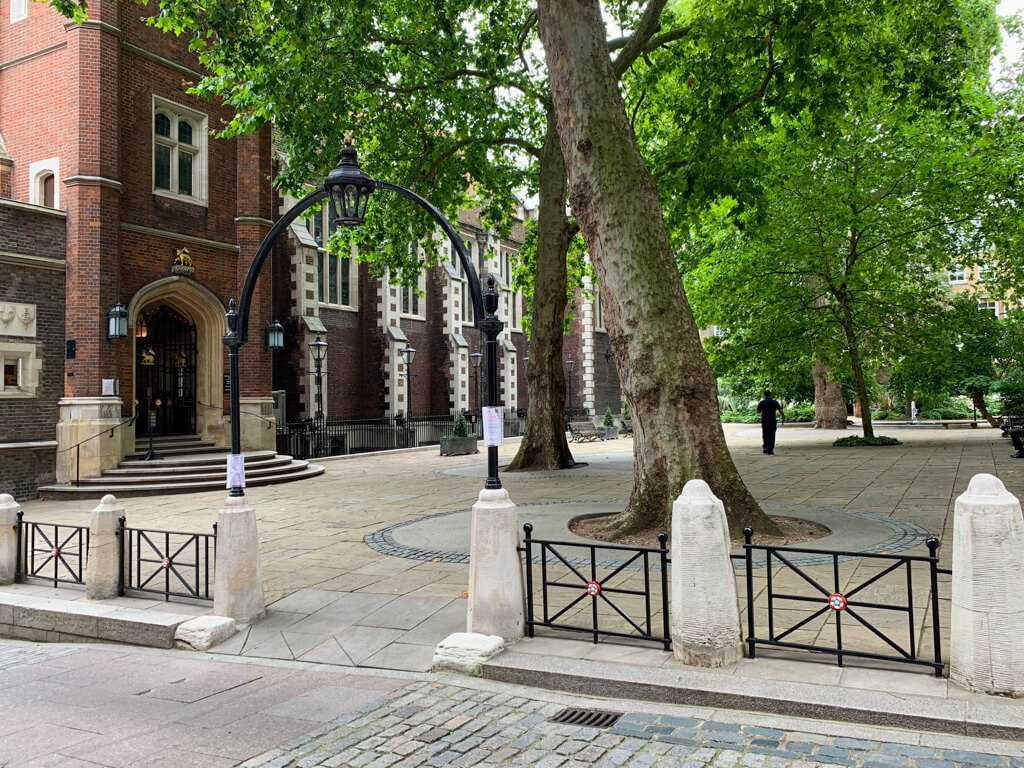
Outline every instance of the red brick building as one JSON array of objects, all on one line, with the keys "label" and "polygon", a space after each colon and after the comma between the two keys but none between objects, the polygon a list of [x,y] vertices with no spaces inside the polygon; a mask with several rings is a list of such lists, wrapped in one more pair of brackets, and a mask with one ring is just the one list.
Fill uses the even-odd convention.
[{"label": "red brick building", "polygon": [[[225,445],[230,432],[226,388],[225,314],[230,298],[238,296],[253,256],[277,216],[292,203],[273,192],[274,158],[269,127],[257,135],[221,140],[210,133],[232,117],[229,109],[187,93],[200,76],[186,42],[147,26],[137,4],[94,0],[85,23],[70,22],[39,2],[0,0],[0,357],[3,367],[0,415],[0,490],[28,497],[41,482],[72,478],[72,445],[82,477],[115,467],[152,421],[157,434],[197,434]],[[320,334],[328,343],[322,407],[328,419],[395,413],[421,415],[478,410],[478,377],[470,355],[480,348],[464,276],[446,241],[442,265],[424,270],[418,293],[371,277],[366,265],[324,251],[326,222],[312,220],[294,225],[263,270],[251,309],[249,343],[241,350],[242,449],[275,448],[271,421],[298,421],[315,413],[314,367],[308,345]],[[525,208],[508,239],[484,230],[474,211],[460,215],[459,226],[480,275],[494,274],[502,294],[501,401],[511,411],[528,407],[524,360],[527,353],[523,297],[510,289],[512,256],[522,243]],[[597,305],[584,302],[570,354],[576,355],[574,404],[602,412],[606,405],[618,412],[617,381],[609,393]],[[265,348],[263,329],[276,318],[286,327],[286,349],[272,353]],[[108,338],[107,313],[119,304],[128,310],[127,338]],[[416,348],[409,381],[400,349]],[[273,391],[283,392],[275,415]]]}]

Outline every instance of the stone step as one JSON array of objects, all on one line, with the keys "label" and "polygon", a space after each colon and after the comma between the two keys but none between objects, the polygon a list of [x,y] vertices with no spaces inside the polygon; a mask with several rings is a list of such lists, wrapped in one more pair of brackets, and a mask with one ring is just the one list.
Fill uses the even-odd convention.
[{"label": "stone step", "polygon": [[[132,477],[156,475],[179,477],[204,472],[215,472],[219,470],[222,476],[226,470],[226,458],[186,465],[165,462],[158,459],[150,462],[133,462],[131,466],[122,466],[116,469],[103,470],[103,477],[127,479]],[[248,455],[244,458],[247,472],[256,469],[285,466],[292,460],[292,456],[273,454],[268,456],[253,457]]]},{"label": "stone step", "polygon": [[[154,450],[159,455],[163,454],[176,457],[200,454],[217,453],[224,453],[227,449],[223,446],[217,446],[212,441],[207,444],[191,447],[164,447],[162,450],[154,444]],[[148,447],[144,450],[137,450],[127,455],[126,459],[130,460],[143,458],[148,453]]]},{"label": "stone step", "polygon": [[[179,442],[184,443],[205,442],[200,435],[154,435],[153,440],[154,444]],[[144,448],[148,443],[148,436],[137,434],[135,439],[136,449]]]},{"label": "stone step", "polygon": [[[176,482],[174,478],[162,478],[153,482],[141,482],[119,481],[78,486],[40,486],[38,490],[41,499],[97,498],[105,493],[112,493],[119,497],[128,497],[199,491],[225,490],[225,478],[220,479],[182,482]],[[257,486],[296,481],[320,475],[326,470],[321,465],[310,464],[297,471],[280,472],[267,475],[247,476],[247,486]]]},{"label": "stone step", "polygon": [[[169,456],[148,462],[137,459],[127,459],[119,464],[119,468],[148,467],[156,466],[159,462],[160,467],[182,467],[195,468],[201,466],[215,467],[226,463],[227,449],[222,448],[217,456],[213,454],[194,456]],[[273,451],[267,450],[265,451],[253,451],[244,453],[246,465],[273,458],[278,455]]]},{"label": "stone step", "polygon": [[[177,450],[202,447],[209,447],[218,445],[214,441],[210,440],[192,440],[188,441],[170,440],[159,441],[154,440],[153,446],[155,451],[162,452],[176,452]],[[148,441],[137,441],[133,452],[145,454],[148,450]]]},{"label": "stone step", "polygon": [[[80,480],[81,487],[103,485],[101,486],[132,484],[175,483],[173,484],[206,480],[226,481],[226,465],[218,471],[190,472],[185,474],[152,472],[148,473],[134,472],[130,475],[114,474],[120,470],[106,470],[101,478],[84,478]],[[308,466],[308,462],[303,460],[295,460],[287,456],[280,456],[278,461],[258,463],[254,465],[246,463],[246,479],[274,474],[285,474],[303,469]]]}]

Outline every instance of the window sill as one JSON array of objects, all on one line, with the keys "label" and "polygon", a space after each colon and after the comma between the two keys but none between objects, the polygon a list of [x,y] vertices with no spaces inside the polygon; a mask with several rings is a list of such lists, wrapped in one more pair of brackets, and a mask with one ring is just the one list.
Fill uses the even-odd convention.
[{"label": "window sill", "polygon": [[0,391],[0,399],[34,399],[36,396],[34,392],[16,391]]},{"label": "window sill", "polygon": [[152,195],[176,201],[187,203],[201,207],[208,207],[207,200],[197,197],[184,195],[171,192],[167,190],[158,189],[154,189]]},{"label": "window sill", "polygon": [[358,307],[350,305],[336,304],[320,301],[318,303],[321,308],[355,313],[359,311]]},{"label": "window sill", "polygon": [[400,313],[400,317],[403,319],[415,320],[422,321],[426,321],[426,315],[421,315],[404,313]]}]

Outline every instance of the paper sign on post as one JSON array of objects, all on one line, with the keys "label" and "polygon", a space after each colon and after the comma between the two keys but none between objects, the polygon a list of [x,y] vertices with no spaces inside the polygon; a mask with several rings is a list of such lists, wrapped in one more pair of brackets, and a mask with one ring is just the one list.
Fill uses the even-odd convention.
[{"label": "paper sign on post", "polygon": [[503,426],[501,407],[488,406],[483,408],[483,429],[484,443],[486,447],[499,447],[503,445],[503,436],[502,432]]},{"label": "paper sign on post", "polygon": [[238,487],[245,488],[245,479],[244,456],[240,454],[229,454],[227,460],[227,488]]}]

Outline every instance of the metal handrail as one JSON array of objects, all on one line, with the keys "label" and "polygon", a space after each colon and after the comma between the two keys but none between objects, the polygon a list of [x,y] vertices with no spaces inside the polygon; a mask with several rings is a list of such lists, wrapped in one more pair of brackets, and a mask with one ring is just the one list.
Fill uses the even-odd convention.
[{"label": "metal handrail", "polygon": [[137,416],[133,416],[110,428],[102,430],[102,431],[82,440],[75,444],[67,448],[58,450],[57,454],[67,452],[73,449],[76,451],[75,464],[76,473],[75,480],[75,486],[80,488],[80,446],[108,432],[112,439],[115,431],[126,424],[130,425],[135,422]]}]

